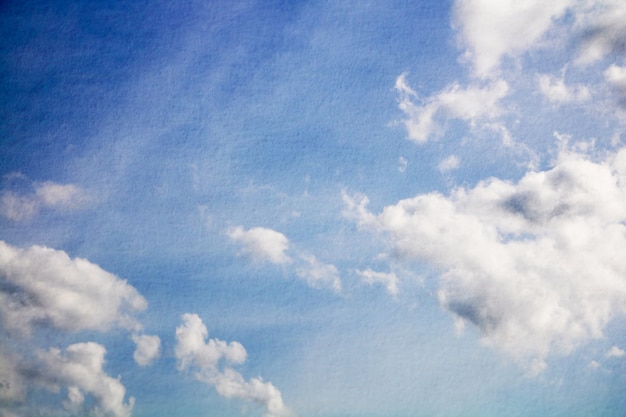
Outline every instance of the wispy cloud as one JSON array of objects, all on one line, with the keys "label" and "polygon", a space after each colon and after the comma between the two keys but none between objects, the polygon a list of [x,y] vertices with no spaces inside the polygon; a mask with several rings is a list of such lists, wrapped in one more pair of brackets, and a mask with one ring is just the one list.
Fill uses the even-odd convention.
[{"label": "wispy cloud", "polygon": [[389,294],[393,296],[397,296],[399,292],[399,288],[398,286],[399,280],[395,273],[387,273],[374,271],[370,269],[360,271],[356,271],[358,275],[362,278],[363,282],[371,285],[374,284],[379,284],[384,286]]},{"label": "wispy cloud", "polygon": [[85,191],[79,187],[73,184],[61,184],[50,181],[40,183],[36,182],[31,184],[32,191],[18,191],[7,189],[3,190],[0,196],[0,214],[12,221],[26,221],[31,219],[37,215],[42,210],[47,209],[65,211],[73,211],[81,209],[89,205],[90,199]]},{"label": "wispy cloud", "polygon": [[409,139],[422,144],[430,139],[443,135],[445,129],[446,121],[450,119],[460,119],[474,126],[479,120],[490,121],[505,113],[500,101],[509,94],[509,86],[504,80],[498,80],[486,85],[472,85],[466,88],[456,83],[450,84],[443,90],[423,100],[419,100],[418,95],[409,86],[406,81],[406,73],[399,76],[396,81],[395,88],[399,96],[399,107],[407,117],[404,121]]}]

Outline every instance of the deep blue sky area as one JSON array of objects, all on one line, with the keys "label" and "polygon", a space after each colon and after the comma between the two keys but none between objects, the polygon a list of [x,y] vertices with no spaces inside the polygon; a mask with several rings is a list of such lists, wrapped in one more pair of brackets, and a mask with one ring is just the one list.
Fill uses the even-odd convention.
[{"label": "deep blue sky area", "polygon": [[244,416],[282,417],[623,416],[626,408],[626,197],[626,64],[624,53],[626,6],[611,0],[543,2],[487,1],[188,1],[184,2],[6,1],[0,9],[0,417],[75,417]]}]

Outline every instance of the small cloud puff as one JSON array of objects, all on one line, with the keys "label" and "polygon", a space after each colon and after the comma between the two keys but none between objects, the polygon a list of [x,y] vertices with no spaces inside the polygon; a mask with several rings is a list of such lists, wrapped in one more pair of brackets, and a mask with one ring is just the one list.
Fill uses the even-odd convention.
[{"label": "small cloud puff", "polygon": [[611,358],[620,358],[626,356],[626,351],[623,350],[616,346],[612,346],[610,350],[606,353],[606,357]]},{"label": "small cloud puff", "polygon": [[[87,205],[90,200],[85,191],[76,185],[70,184],[61,184],[50,181],[40,183],[36,182],[28,185],[34,191],[27,191],[3,190],[0,196],[0,214],[6,218],[13,221],[26,221],[31,219],[44,209],[51,209],[65,211],[73,211],[81,209]],[[15,174],[9,177],[28,181],[25,177],[19,174]]]},{"label": "small cloud puff", "polygon": [[287,237],[281,233],[268,228],[256,227],[246,230],[240,226],[228,229],[227,234],[231,240],[242,245],[242,252],[257,261],[267,261],[276,264],[286,264],[292,260],[284,253],[288,248],[289,243]]},{"label": "small cloud puff", "polygon": [[438,170],[442,173],[446,173],[450,171],[454,170],[458,168],[460,164],[460,161],[458,157],[454,155],[450,155],[450,156],[442,160],[438,165]]},{"label": "small cloud puff", "polygon": [[160,357],[161,340],[158,336],[133,334],[132,339],[136,344],[136,349],[134,352],[133,357],[136,363],[141,366],[148,366],[155,360]]},{"label": "small cloud puff", "polygon": [[227,343],[218,339],[211,339],[207,341],[208,331],[199,316],[195,314],[184,314],[182,318],[183,324],[176,328],[176,341],[175,354],[180,371],[193,370],[197,380],[214,387],[219,394],[227,398],[235,398],[255,402],[263,407],[265,412],[264,417],[279,417],[292,416],[293,414],[283,401],[281,392],[270,382],[265,382],[260,378],[252,378],[246,382],[243,376],[232,368],[230,364],[240,364],[246,361],[247,354],[245,349],[238,341]]},{"label": "small cloud puff", "polygon": [[296,271],[297,276],[306,281],[312,288],[330,288],[336,292],[339,293],[342,287],[341,282],[337,268],[333,265],[324,263],[318,260],[315,256],[309,255],[302,255],[303,264]]},{"label": "small cloud puff", "polygon": [[369,269],[362,271],[356,271],[358,275],[362,278],[363,282],[371,285],[374,284],[380,284],[384,286],[389,294],[393,296],[398,295],[399,291],[398,284],[399,280],[395,273],[389,273],[377,272]]}]

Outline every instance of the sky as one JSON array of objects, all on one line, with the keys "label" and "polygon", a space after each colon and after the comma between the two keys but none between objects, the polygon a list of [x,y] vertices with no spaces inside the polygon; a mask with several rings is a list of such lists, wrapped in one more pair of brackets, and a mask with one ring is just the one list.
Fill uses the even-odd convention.
[{"label": "sky", "polygon": [[625,416],[626,402],[626,5],[622,0],[512,0],[254,1],[124,2],[2,1],[0,16],[0,417],[238,417]]}]

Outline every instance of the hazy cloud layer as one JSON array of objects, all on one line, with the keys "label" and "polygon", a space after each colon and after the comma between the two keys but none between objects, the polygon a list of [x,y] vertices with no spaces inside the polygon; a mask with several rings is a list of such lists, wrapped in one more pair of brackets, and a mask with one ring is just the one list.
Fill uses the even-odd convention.
[{"label": "hazy cloud layer", "polygon": [[470,189],[458,188],[448,197],[437,193],[423,194],[387,207],[377,216],[366,209],[367,199],[347,199],[349,213],[363,226],[387,235],[396,258],[428,261],[440,270],[440,289],[438,295],[442,306],[457,317],[460,324],[470,322],[479,328],[486,343],[500,347],[536,371],[543,369],[545,358],[552,353],[566,354],[588,340],[601,337],[605,326],[616,315],[626,312],[626,259],[621,255],[626,249],[626,149],[605,160],[595,162],[580,154],[564,151],[551,170],[527,173],[517,184],[492,178]]},{"label": "hazy cloud layer", "polygon": [[237,398],[242,400],[255,402],[264,408],[266,417],[288,416],[293,415],[283,402],[281,393],[274,385],[259,378],[252,378],[246,381],[242,375],[230,366],[240,364],[246,361],[247,353],[244,347],[236,341],[228,343],[218,339],[211,339],[207,341],[208,331],[199,316],[195,314],[184,314],[182,318],[183,324],[176,328],[176,341],[175,354],[180,371],[191,370],[197,379],[215,388],[218,393],[227,398]]}]

